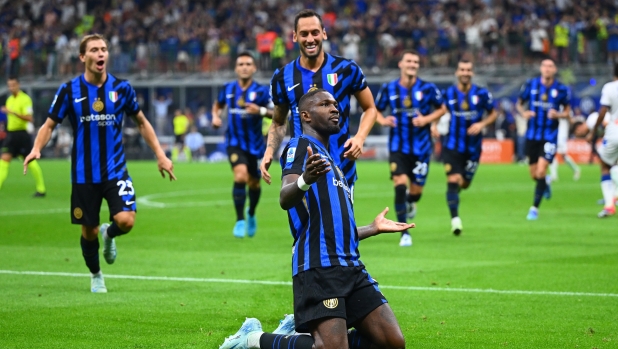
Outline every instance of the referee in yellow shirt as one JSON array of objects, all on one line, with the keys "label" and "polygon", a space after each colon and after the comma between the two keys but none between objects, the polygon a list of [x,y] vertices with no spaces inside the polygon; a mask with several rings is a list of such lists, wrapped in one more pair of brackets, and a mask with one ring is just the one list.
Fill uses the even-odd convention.
[{"label": "referee in yellow shirt", "polygon": [[173,119],[173,125],[175,137],[175,144],[172,150],[172,161],[178,161],[179,150],[182,150],[186,157],[187,161],[191,161],[191,152],[189,148],[185,146],[184,139],[185,135],[188,133],[190,124],[191,123],[188,117],[180,110],[176,110],[175,115]]},{"label": "referee in yellow shirt", "polygon": [[[33,106],[31,98],[25,93],[20,90],[20,85],[18,79],[14,77],[9,77],[7,84],[11,94],[8,98],[5,106],[1,107],[3,113],[7,113],[7,135],[0,149],[1,156],[0,161],[0,190],[8,175],[10,161],[15,157],[20,156],[25,158],[30,152],[32,148],[32,140],[30,136],[27,132],[27,124],[33,121]],[[36,186],[36,191],[33,197],[45,197],[46,191],[42,171],[37,161],[33,161],[28,164],[28,170],[33,175]]]}]

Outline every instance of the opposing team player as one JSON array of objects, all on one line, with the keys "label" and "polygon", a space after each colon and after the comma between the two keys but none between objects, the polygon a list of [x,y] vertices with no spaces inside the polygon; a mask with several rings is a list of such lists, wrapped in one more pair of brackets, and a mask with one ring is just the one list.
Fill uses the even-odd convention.
[{"label": "opposing team player", "polygon": [[[567,152],[568,150],[567,146],[568,142],[570,128],[570,118],[566,119],[560,119],[559,121],[557,143],[557,148],[556,150],[557,154],[561,156],[573,172],[573,180],[578,181],[581,175],[581,170],[579,167]],[[550,172],[550,182],[553,181],[558,180],[558,160],[555,156],[549,168]]]},{"label": "opposing team player", "polygon": [[[416,203],[420,200],[429,169],[429,164],[432,151],[432,144],[430,132],[431,124],[439,119],[446,111],[441,93],[434,84],[421,79],[417,76],[420,63],[420,56],[415,50],[403,51],[398,65],[400,69],[401,77],[383,85],[378,93],[376,105],[379,111],[377,118],[377,122],[384,126],[390,126],[389,145],[389,154],[390,170],[395,192],[395,208],[398,222],[406,222],[407,218],[414,219],[416,212]],[[412,246],[412,239],[408,231],[403,231],[400,240],[400,246]],[[392,115],[384,117],[381,112],[389,108]]]},{"label": "opposing team player", "polygon": [[[293,40],[298,43],[300,50],[300,57],[274,72],[271,82],[271,94],[274,105],[273,122],[269,130],[266,150],[261,165],[262,174],[266,182],[270,184],[271,178],[268,169],[285,136],[288,111],[292,111],[289,120],[291,137],[298,137],[302,132],[298,107],[298,102],[303,95],[311,89],[322,88],[330,92],[337,100],[341,114],[341,131],[330,139],[330,152],[347,179],[352,191],[357,177],[355,161],[361,154],[364,142],[375,121],[376,111],[372,93],[368,87],[362,70],[354,61],[322,52],[322,41],[328,38],[319,14],[312,10],[303,10],[296,15],[294,22]],[[349,127],[350,99],[353,95],[356,98],[360,107],[364,110],[364,116],[361,120],[357,134],[350,139]]]},{"label": "opposing team player", "polygon": [[615,189],[610,172],[611,167],[617,165],[618,161],[618,63],[614,68],[614,80],[604,85],[600,101],[601,106],[597,120],[593,129],[592,146],[596,145],[596,131],[602,123],[607,112],[611,113],[608,122],[605,128],[602,142],[598,148],[597,152],[601,161],[601,185],[604,201],[604,208],[598,215],[599,218],[604,218],[616,214],[614,198],[614,193]]},{"label": "opposing team player", "polygon": [[[96,293],[107,293],[99,262],[99,244],[98,235],[102,235],[103,245],[103,256],[108,264],[114,263],[117,255],[115,237],[128,233],[133,228],[136,210],[136,198],[134,186],[127,169],[122,138],[122,126],[124,113],[133,118],[146,142],[156,155],[160,172],[164,179],[166,171],[171,180],[175,180],[172,162],[167,158],[158,141],[153,128],[140,109],[136,100],[136,93],[128,81],[119,79],[107,73],[108,45],[104,37],[98,34],[84,36],[79,47],[79,56],[85,67],[85,73],[60,86],[49,111],[48,118],[36,137],[32,151],[24,160],[24,174],[30,161],[40,158],[40,150],[47,144],[56,125],[68,118],[73,128],[73,139],[71,175],[72,182],[71,209],[72,223],[81,225],[81,247],[85,262],[91,273],[91,292]],[[99,215],[103,198],[107,201],[112,223],[99,225]]]},{"label": "opposing team player", "polygon": [[[529,161],[529,168],[531,177],[536,183],[533,204],[527,215],[528,220],[538,220],[538,209],[543,197],[549,198],[551,194],[550,183],[546,180],[547,168],[553,160],[556,153],[558,126],[558,119],[569,118],[570,108],[570,92],[568,87],[556,80],[555,77],[557,70],[555,63],[551,58],[542,59],[540,67],[540,76],[529,80],[522,86],[517,104],[517,110],[528,122],[526,137],[526,151]],[[524,103],[528,104],[527,109],[524,108]]]},{"label": "opposing team player", "polygon": [[[8,77],[7,86],[10,93],[5,105],[2,108],[2,112],[7,114],[7,137],[1,145],[0,151],[1,155],[0,162],[0,189],[8,175],[10,162],[13,158],[18,156],[23,157],[27,156],[32,147],[32,140],[30,135],[27,131],[28,124],[33,122],[33,104],[31,98],[24,92],[20,88],[19,80],[15,77]],[[36,160],[29,163],[29,169],[33,176],[36,190],[33,197],[45,197],[46,191],[42,171],[40,166]]]},{"label": "opposing team player", "polygon": [[[253,80],[253,76],[256,71],[256,66],[253,56],[245,51],[237,56],[235,70],[238,79],[226,84],[220,89],[218,97],[212,108],[213,126],[217,128],[221,126],[220,114],[225,106],[228,105],[228,124],[225,137],[228,156],[234,175],[233,198],[236,214],[236,221],[233,231],[233,235],[238,238],[242,238],[246,235],[253,238],[257,229],[257,220],[255,216],[255,211],[261,194],[259,165],[258,161],[263,154],[265,146],[262,131],[262,121],[264,117],[272,118],[272,110],[267,109],[271,105],[268,86],[261,85]],[[247,216],[245,221],[245,208],[248,185],[249,205],[247,209]]]},{"label": "opposing team player", "polygon": [[[292,264],[295,326],[298,332],[308,332],[311,336],[280,333],[264,333],[258,320],[254,318],[247,319],[238,332],[227,338],[220,348],[225,349],[267,348],[272,349],[303,349],[322,348],[326,349],[405,348],[405,341],[396,318],[374,279],[369,275],[360,259],[358,247],[360,240],[385,232],[395,232],[414,227],[413,224],[392,222],[384,217],[388,208],[378,215],[371,225],[356,227],[353,209],[351,191],[344,175],[329,151],[329,139],[340,132],[340,115],[335,98],[326,90],[318,89],[305,94],[299,101],[299,107],[303,134],[291,139],[284,151],[280,161],[283,169],[280,202],[281,207],[288,211],[288,218],[294,241]],[[352,326],[356,330],[348,331]]]},{"label": "opposing team player", "polygon": [[[442,156],[447,176],[447,190],[446,197],[451,216],[451,229],[454,235],[460,235],[463,229],[458,210],[460,201],[459,196],[460,189],[467,189],[470,185],[479,165],[482,149],[482,132],[485,127],[495,122],[497,114],[494,109],[492,95],[487,89],[472,84],[473,70],[473,63],[466,60],[460,60],[456,69],[457,84],[449,87],[443,93],[445,104],[451,116],[447,134],[442,140]],[[487,112],[487,118],[482,117]]]}]

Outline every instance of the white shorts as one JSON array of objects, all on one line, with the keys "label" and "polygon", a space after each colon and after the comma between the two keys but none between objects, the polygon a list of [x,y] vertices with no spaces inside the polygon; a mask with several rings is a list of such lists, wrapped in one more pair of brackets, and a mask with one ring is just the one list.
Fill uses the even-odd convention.
[{"label": "white shorts", "polygon": [[560,154],[566,154],[567,150],[567,146],[569,130],[569,125],[567,121],[563,121],[561,120],[559,124],[558,130],[557,143],[557,148],[556,152]]},{"label": "white shorts", "polygon": [[607,164],[611,166],[615,165],[618,161],[618,139],[610,139],[604,138],[601,144],[597,147],[597,151],[602,161]]}]

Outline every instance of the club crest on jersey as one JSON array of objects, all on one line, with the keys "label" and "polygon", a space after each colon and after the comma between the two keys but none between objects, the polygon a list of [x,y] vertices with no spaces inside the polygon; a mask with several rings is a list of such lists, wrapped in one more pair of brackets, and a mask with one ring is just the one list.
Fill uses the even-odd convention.
[{"label": "club crest on jersey", "polygon": [[547,93],[543,93],[541,97],[542,101],[546,101],[548,100],[548,96]]},{"label": "club crest on jersey", "polygon": [[408,96],[406,96],[403,101],[403,104],[405,108],[408,108],[412,106],[412,102],[410,97]]},{"label": "club crest on jersey", "polygon": [[551,96],[554,98],[556,98],[558,94],[558,91],[556,89],[552,89],[551,92]]},{"label": "club crest on jersey", "polygon": [[239,107],[245,107],[245,100],[243,96],[240,96],[236,103]]},{"label": "club crest on jersey", "polygon": [[334,86],[338,83],[338,76],[335,72],[334,74],[327,74],[327,80],[329,84],[329,85]]},{"label": "club crest on jersey", "polygon": [[308,90],[307,89],[307,93],[318,89],[317,85],[316,84],[312,84]]},{"label": "club crest on jersey", "polygon": [[469,105],[467,101],[467,100],[464,99],[461,104],[461,109],[465,111],[469,110]]},{"label": "club crest on jersey", "polygon": [[108,95],[111,102],[114,103],[117,101],[118,101],[118,93],[115,91],[110,91]]},{"label": "club crest on jersey", "polygon": [[422,100],[423,96],[423,95],[422,91],[416,91],[414,95],[417,100],[420,101]]},{"label": "club crest on jersey", "polygon": [[471,101],[473,105],[477,105],[479,101],[479,99],[477,95],[473,95],[471,98]]},{"label": "club crest on jersey", "polygon": [[98,98],[93,102],[92,106],[92,110],[93,109],[97,112],[101,112],[104,108],[104,103]]},{"label": "club crest on jersey", "polygon": [[255,92],[250,92],[248,95],[249,102],[250,101],[254,101],[256,99],[257,95],[257,93]]}]

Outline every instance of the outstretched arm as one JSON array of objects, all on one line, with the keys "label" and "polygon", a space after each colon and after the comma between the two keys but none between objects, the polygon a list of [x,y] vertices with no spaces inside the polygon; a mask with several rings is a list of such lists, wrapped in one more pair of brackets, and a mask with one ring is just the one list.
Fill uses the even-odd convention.
[{"label": "outstretched arm", "polygon": [[132,116],[138,127],[140,133],[148,145],[152,150],[154,152],[158,162],[158,168],[163,178],[165,178],[165,172],[168,173],[170,180],[177,180],[173,172],[173,165],[171,160],[167,158],[161,147],[154,130],[150,122],[146,118],[142,111],[139,111],[137,115]]},{"label": "outstretched arm", "polygon": [[387,206],[375,219],[370,225],[363,226],[357,228],[359,240],[362,240],[372,236],[374,236],[382,233],[397,232],[416,227],[414,223],[409,224],[405,223],[395,222],[384,217],[389,210]]},{"label": "outstretched arm", "polygon": [[34,160],[39,159],[41,155],[40,151],[49,141],[51,137],[52,133],[54,129],[58,123],[50,118],[48,118],[44,124],[40,128],[36,138],[35,139],[33,147],[30,153],[24,160],[23,166],[24,168],[23,174],[27,174],[27,167],[28,163]]},{"label": "outstretched arm", "polygon": [[260,167],[262,174],[262,176],[266,183],[271,184],[272,179],[268,171],[273,159],[285,136],[287,123],[287,117],[289,110],[289,105],[280,104],[275,106],[273,112],[272,123],[268,131],[267,146]]}]

